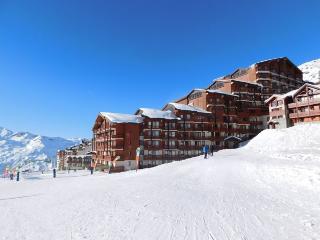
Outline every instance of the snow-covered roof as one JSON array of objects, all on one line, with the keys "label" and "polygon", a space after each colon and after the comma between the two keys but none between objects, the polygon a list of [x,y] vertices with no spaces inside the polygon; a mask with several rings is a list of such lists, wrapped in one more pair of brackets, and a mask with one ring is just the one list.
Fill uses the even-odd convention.
[{"label": "snow-covered roof", "polygon": [[224,141],[228,141],[229,140],[234,139],[238,141],[242,141],[242,139],[238,137],[234,136],[230,136],[226,138],[225,137]]},{"label": "snow-covered roof", "polygon": [[210,89],[206,90],[206,91],[210,93],[216,93],[218,94],[229,95],[234,97],[238,97],[238,95],[236,95],[229,93],[219,90],[215,90]]},{"label": "snow-covered roof", "polygon": [[145,117],[156,119],[168,119],[170,120],[179,119],[174,113],[168,110],[167,111],[163,111],[158,109],[145,108],[141,108],[135,113]]},{"label": "snow-covered roof", "polygon": [[253,85],[257,85],[258,86],[263,87],[263,85],[258,83],[255,83],[247,81],[235,79],[231,79],[231,81],[240,82],[249,84]]},{"label": "snow-covered roof", "polygon": [[296,90],[293,90],[284,94],[280,95],[282,94],[273,94],[272,96],[265,100],[265,103],[271,102],[270,101],[274,98],[280,99],[284,99],[288,97],[293,97],[294,95],[299,89],[294,89]]},{"label": "snow-covered roof", "polygon": [[143,122],[143,118],[140,116],[129,114],[116,113],[104,112],[100,112],[100,115],[106,118],[111,122],[116,123],[141,123]]},{"label": "snow-covered roof", "polygon": [[286,57],[279,57],[275,58],[269,59],[259,61],[254,64],[256,64],[265,62],[272,61],[274,60],[288,58]]},{"label": "snow-covered roof", "polygon": [[320,84],[318,85],[317,83],[317,85],[306,83],[298,89],[296,90],[295,91],[292,95],[292,97],[296,97],[294,96],[299,93],[301,90],[307,86],[320,89]]},{"label": "snow-covered roof", "polygon": [[176,103],[171,103],[167,104],[167,106],[170,105],[174,107],[176,109],[185,111],[189,111],[203,113],[209,113],[209,114],[212,112],[209,112],[198,107],[193,106],[189,105],[182,104]]}]

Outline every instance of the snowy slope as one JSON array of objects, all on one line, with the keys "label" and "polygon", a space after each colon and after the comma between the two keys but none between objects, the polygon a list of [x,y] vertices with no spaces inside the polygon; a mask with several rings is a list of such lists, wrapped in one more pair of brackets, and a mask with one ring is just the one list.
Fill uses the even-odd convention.
[{"label": "snowy slope", "polygon": [[7,129],[0,127],[0,170],[5,166],[18,166],[18,165],[30,167],[35,167],[35,169],[41,168],[45,168],[48,166],[47,162],[51,159],[56,158],[56,153],[58,149],[63,149],[67,147],[71,146],[79,142],[79,140],[69,140],[57,137],[49,137],[41,136],[33,134],[26,132],[21,132],[15,133]]},{"label": "snowy slope", "polygon": [[303,80],[311,82],[316,83],[320,82],[320,59],[319,59],[308,62],[307,62],[299,66],[300,69],[303,73]]},{"label": "snowy slope", "polygon": [[11,240],[20,239],[33,240],[102,239],[134,239],[145,240],[156,239],[165,240],[169,239],[250,240],[290,239],[295,240],[320,239],[320,177],[319,124],[295,126],[286,130],[268,130],[261,133],[244,148],[220,151],[207,160],[200,157],[172,163],[149,169],[110,175],[96,173],[91,177],[87,172],[69,173],[59,172],[56,180],[49,175],[25,175],[20,183],[0,179],[0,225],[5,227],[1,229],[0,239]]}]

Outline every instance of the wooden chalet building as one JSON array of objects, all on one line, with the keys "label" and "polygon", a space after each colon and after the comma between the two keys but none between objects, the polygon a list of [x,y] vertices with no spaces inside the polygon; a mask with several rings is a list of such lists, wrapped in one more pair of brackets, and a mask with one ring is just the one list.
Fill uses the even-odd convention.
[{"label": "wooden chalet building", "polygon": [[57,159],[59,170],[79,170],[89,168],[91,163],[92,157],[92,144],[91,140],[83,139],[81,143],[65,149],[63,150],[58,150],[57,155]]},{"label": "wooden chalet building", "polygon": [[320,122],[320,85],[314,85],[307,83],[298,89],[294,90],[282,95],[274,95],[265,101],[269,106],[269,111],[270,117],[269,124],[269,128],[286,128],[300,123],[313,122]]},{"label": "wooden chalet building", "polygon": [[256,83],[241,80],[231,79],[218,79],[212,84],[207,88],[218,91],[223,91],[236,96],[234,106],[236,109],[238,136],[239,137],[244,140],[252,138],[256,135],[262,130],[266,128],[268,119],[268,108],[262,100],[263,85]]},{"label": "wooden chalet building", "polygon": [[304,84],[302,76],[302,71],[286,57],[282,57],[261,61],[256,63],[246,68],[240,68],[236,70],[232,73],[222,78],[223,79],[230,79],[243,80],[249,82],[259,83],[259,84],[263,85],[262,100],[265,101],[274,94],[283,94],[290,91],[298,88]]},{"label": "wooden chalet building", "polygon": [[192,157],[197,156],[202,154],[202,146],[206,145],[210,146],[213,141],[213,133],[212,135],[213,127],[212,116],[210,112],[197,107],[182,104],[174,103],[168,103],[162,110],[169,110],[179,117],[176,128],[177,136],[177,145],[179,157],[178,159],[183,159]]},{"label": "wooden chalet building", "polygon": [[137,168],[136,167],[135,158],[136,154],[136,150],[139,145],[139,140],[141,128],[144,119],[141,116],[126,114],[104,112],[100,112],[96,119],[92,130],[93,132],[93,151],[94,153],[93,158],[96,164],[96,168],[103,170],[108,167],[108,165],[118,157],[119,159],[117,162],[115,171],[123,171]]},{"label": "wooden chalet building", "polygon": [[279,129],[286,128],[292,126],[292,123],[289,117],[289,111],[288,104],[292,103],[292,98],[293,94],[298,90],[293,90],[289,92],[281,95],[277,94],[272,95],[270,98],[265,101],[265,103],[269,105],[269,115],[270,117],[268,123],[268,128],[273,129]]},{"label": "wooden chalet building", "polygon": [[[207,111],[211,113],[212,129],[212,142],[217,149],[229,148],[233,147],[232,138],[227,138],[230,136],[239,136],[238,127],[237,125],[238,121],[237,108],[236,103],[238,96],[234,94],[228,93],[220,90],[208,89],[193,89],[189,94],[182,98],[176,101],[176,103],[185,104],[197,107]],[[226,137],[228,141],[225,141]]]},{"label": "wooden chalet building", "polygon": [[289,113],[289,117],[293,125],[296,125],[300,123],[313,122],[320,122],[320,85],[305,84],[301,87],[295,91],[295,92],[292,96],[292,103],[288,103]]}]

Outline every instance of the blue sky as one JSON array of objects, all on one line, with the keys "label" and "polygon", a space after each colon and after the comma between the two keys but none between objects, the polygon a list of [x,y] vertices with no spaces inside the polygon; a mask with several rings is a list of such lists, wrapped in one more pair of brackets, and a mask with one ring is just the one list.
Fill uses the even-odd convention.
[{"label": "blue sky", "polygon": [[44,135],[68,137],[90,137],[92,125],[99,111],[109,111],[127,113],[134,113],[137,108],[144,107],[161,108],[165,103],[181,97],[192,88],[205,87],[215,78],[229,73],[238,67],[247,66],[259,60],[283,56],[287,56],[296,64],[315,59],[320,57],[320,0],[280,0],[259,1],[249,0],[237,1],[226,0],[220,1],[210,0],[161,0],[157,1],[145,0],[93,0],[89,1],[85,0],[0,0],[0,126],[19,131],[28,131]]}]

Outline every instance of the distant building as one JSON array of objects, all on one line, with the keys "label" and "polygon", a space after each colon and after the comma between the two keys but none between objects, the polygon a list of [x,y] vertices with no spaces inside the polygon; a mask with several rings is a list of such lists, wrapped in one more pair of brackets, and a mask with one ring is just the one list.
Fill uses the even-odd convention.
[{"label": "distant building", "polygon": [[66,150],[58,150],[57,154],[58,164],[60,170],[68,170],[66,169],[74,170],[78,170],[88,168],[90,167],[92,156],[92,142],[88,140],[84,139],[83,139],[81,143],[81,144],[76,145],[65,149]]}]

